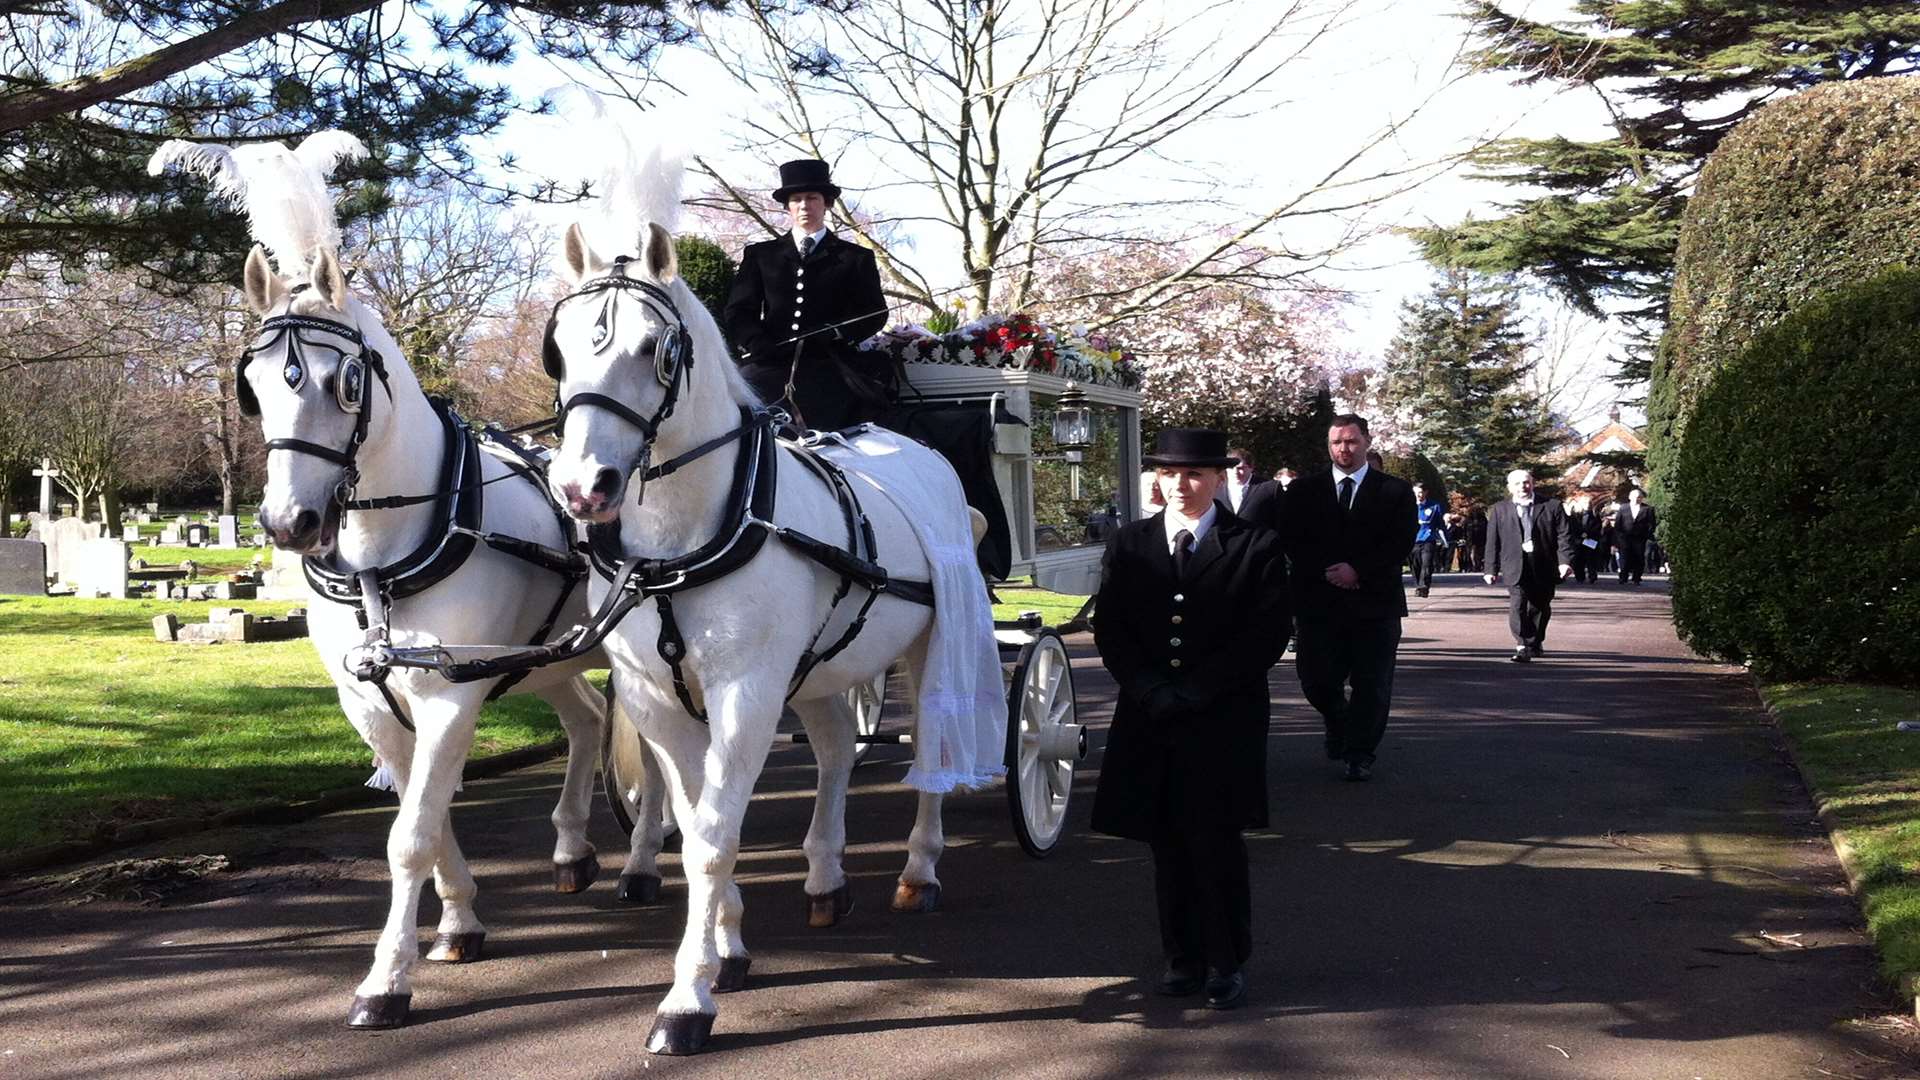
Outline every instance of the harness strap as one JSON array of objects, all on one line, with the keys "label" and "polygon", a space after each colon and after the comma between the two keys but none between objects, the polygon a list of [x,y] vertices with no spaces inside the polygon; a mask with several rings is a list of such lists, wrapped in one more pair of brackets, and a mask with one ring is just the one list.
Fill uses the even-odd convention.
[{"label": "harness strap", "polygon": [[686,712],[701,723],[708,723],[708,715],[694,704],[684,673],[682,662],[686,654],[685,640],[680,633],[669,592],[653,594],[660,619],[660,630],[656,644],[659,655],[669,666],[676,695]]},{"label": "harness strap", "polygon": [[345,452],[303,440],[291,438],[277,438],[265,441],[265,446],[268,451],[287,450],[306,454],[338,464],[351,470],[355,467],[355,455],[350,451],[358,446],[357,442],[350,444],[350,450]]}]

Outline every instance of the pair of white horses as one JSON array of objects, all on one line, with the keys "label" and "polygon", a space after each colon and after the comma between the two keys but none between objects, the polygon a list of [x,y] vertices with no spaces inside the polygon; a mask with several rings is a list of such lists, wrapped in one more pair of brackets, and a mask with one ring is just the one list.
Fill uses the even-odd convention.
[{"label": "pair of white horses", "polygon": [[[683,709],[658,646],[661,621],[652,604],[639,604],[593,654],[534,672],[515,692],[533,692],[556,708],[570,741],[567,774],[554,814],[556,880],[563,892],[584,888],[598,868],[586,833],[594,760],[608,719],[581,671],[611,662],[620,699],[657,761],[622,876],[623,892],[644,898],[657,889],[663,799],[680,826],[689,911],[671,989],[660,1004],[648,1046],[654,1053],[694,1053],[707,1043],[717,1011],[714,994],[743,986],[749,963],[734,872],[743,816],[768,753],[797,662],[830,617],[839,576],[773,542],[725,579],[675,597],[675,612],[685,643],[684,674],[708,719],[702,723]],[[569,409],[547,482],[574,518],[618,525],[627,556],[677,557],[714,538],[745,440],[735,440],[646,485],[628,482],[648,440],[653,462],[669,460],[727,433],[754,402],[705,307],[678,277],[671,236],[655,224],[636,237],[599,238],[628,259],[611,261],[576,224],[565,234],[564,271],[568,288],[611,275],[642,278],[671,297],[677,316],[617,289],[557,308],[552,337],[562,363],[561,397],[599,394],[642,416],[653,416],[667,387],[654,365],[661,336],[684,334],[688,370],[678,402],[651,438],[615,408]],[[245,374],[267,439],[346,450],[362,426],[353,499],[431,493],[439,481],[441,425],[391,337],[369,309],[349,293],[335,250],[321,245],[293,282],[276,273],[259,247],[247,260],[244,291],[251,309],[269,319],[295,317],[298,331],[263,339]],[[444,908],[429,960],[477,960],[485,931],[474,909],[475,884],[451,831],[449,809],[491,680],[455,685],[433,673],[395,671],[386,686],[414,725],[409,733],[378,690],[337,667],[364,636],[351,607],[319,602],[309,614],[315,646],[334,672],[345,714],[393,773],[402,800],[387,845],[393,887],[388,917],[348,1018],[353,1027],[397,1027],[409,1014],[419,895],[430,872]],[[855,752],[855,721],[844,695],[903,658],[910,682],[924,669],[931,621],[929,608],[881,595],[853,643],[813,671],[792,698],[820,765],[814,815],[804,843],[810,924],[831,925],[851,907],[843,854],[846,793]],[[285,448],[270,452],[260,520],[277,546],[311,555],[334,551],[348,567],[385,566],[419,546],[439,524],[432,506],[342,511],[343,465],[329,456]],[[561,578],[483,546],[448,579],[392,608],[394,645],[501,645],[526,641],[556,601]],[[939,900],[940,795],[922,793],[893,907],[929,911]],[[489,486],[483,527],[552,548],[571,546],[538,490],[511,480]],[[812,474],[792,467],[778,472],[778,522],[821,538],[844,532],[840,508]],[[891,575],[924,580],[931,571],[911,524],[884,498],[863,499]],[[334,388],[361,347],[381,356],[387,376],[364,386],[364,419],[343,410]],[[598,575],[562,608],[559,627],[582,623],[611,587]],[[913,446],[933,471],[950,468],[936,453]],[[485,478],[504,477],[507,464],[488,458]]]}]

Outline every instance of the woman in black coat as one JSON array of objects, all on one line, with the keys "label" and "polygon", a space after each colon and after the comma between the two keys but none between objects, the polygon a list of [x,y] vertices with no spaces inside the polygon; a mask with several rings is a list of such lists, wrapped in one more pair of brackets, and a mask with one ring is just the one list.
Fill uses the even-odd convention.
[{"label": "woman in black coat", "polygon": [[[1109,542],[1093,623],[1102,661],[1120,687],[1096,792],[1091,824],[1101,832],[1151,843],[1165,967],[1160,992],[1179,997],[1201,989],[1203,969],[1210,1008],[1234,1008],[1244,1001],[1243,965],[1251,949],[1251,910],[1243,829],[1266,826],[1266,740],[1270,711],[1267,672],[1282,655],[1291,621],[1278,536],[1236,517],[1213,497],[1224,482],[1225,435],[1211,430],[1165,430],[1147,464],[1156,467],[1169,507],[1158,515],[1120,527]],[[1190,549],[1176,558],[1176,545]]]}]

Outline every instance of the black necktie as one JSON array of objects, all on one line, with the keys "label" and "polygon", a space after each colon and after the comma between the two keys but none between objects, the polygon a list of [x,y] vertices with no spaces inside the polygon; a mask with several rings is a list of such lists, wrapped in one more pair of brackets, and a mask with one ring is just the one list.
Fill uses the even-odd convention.
[{"label": "black necktie", "polygon": [[809,235],[803,239],[801,247],[801,254],[803,262],[808,257],[815,246],[816,240],[815,236]]},{"label": "black necktie", "polygon": [[1352,477],[1347,477],[1340,480],[1339,491],[1339,501],[1343,510],[1351,511],[1355,484]]},{"label": "black necktie", "polygon": [[1191,551],[1191,546],[1194,538],[1190,531],[1183,529],[1176,533],[1174,540],[1173,563],[1176,580],[1184,580]]}]

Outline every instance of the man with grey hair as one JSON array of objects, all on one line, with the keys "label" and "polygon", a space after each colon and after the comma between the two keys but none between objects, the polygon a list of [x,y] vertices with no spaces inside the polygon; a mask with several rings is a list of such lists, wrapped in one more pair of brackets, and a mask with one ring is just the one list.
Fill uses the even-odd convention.
[{"label": "man with grey hair", "polygon": [[1509,628],[1516,645],[1509,661],[1527,662],[1544,654],[1543,645],[1557,583],[1572,573],[1573,537],[1564,509],[1557,498],[1535,499],[1533,475],[1525,469],[1514,469],[1506,476],[1509,497],[1496,504],[1489,513],[1485,582],[1491,586],[1505,580],[1509,594]]}]

